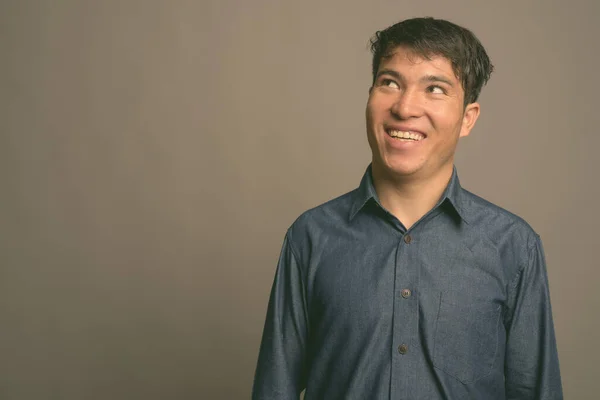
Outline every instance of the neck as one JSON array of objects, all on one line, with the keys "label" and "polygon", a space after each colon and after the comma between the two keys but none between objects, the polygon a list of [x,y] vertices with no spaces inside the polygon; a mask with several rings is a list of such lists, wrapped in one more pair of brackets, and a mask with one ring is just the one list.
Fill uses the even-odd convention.
[{"label": "neck", "polygon": [[383,207],[393,215],[408,229],[434,207],[440,199],[452,176],[452,162],[449,166],[428,177],[400,176],[390,174],[373,164],[372,167],[372,173],[375,190]]}]

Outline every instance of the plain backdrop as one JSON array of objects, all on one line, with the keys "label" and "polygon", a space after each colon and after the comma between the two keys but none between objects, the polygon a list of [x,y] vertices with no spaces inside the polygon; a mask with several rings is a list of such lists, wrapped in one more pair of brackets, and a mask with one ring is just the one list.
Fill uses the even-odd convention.
[{"label": "plain backdrop", "polygon": [[596,1],[382,1],[268,1],[0,0],[0,398],[6,400],[57,399],[249,399],[270,287],[285,231],[301,212],[355,188],[371,158],[365,135],[364,110],[371,78],[368,39],[378,30],[411,16],[433,16],[447,19],[472,29],[486,47],[497,70],[481,95],[482,114],[472,134],[460,142],[456,163],[464,187],[525,218],[542,237],[546,252],[565,395],[567,399],[597,399],[600,358],[598,347],[599,314],[598,207],[600,161],[598,50],[600,3]]}]

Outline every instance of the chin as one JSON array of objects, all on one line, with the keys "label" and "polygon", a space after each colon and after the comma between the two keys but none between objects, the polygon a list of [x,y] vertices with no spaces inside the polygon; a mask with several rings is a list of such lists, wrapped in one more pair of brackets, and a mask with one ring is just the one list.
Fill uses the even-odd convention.
[{"label": "chin", "polygon": [[399,177],[409,177],[414,175],[418,173],[420,169],[419,168],[399,167],[391,167],[387,170],[393,175]]},{"label": "chin", "polygon": [[422,169],[422,165],[411,163],[402,162],[396,161],[379,162],[379,170],[385,174],[390,176],[401,177],[407,177],[412,176],[417,173]]}]

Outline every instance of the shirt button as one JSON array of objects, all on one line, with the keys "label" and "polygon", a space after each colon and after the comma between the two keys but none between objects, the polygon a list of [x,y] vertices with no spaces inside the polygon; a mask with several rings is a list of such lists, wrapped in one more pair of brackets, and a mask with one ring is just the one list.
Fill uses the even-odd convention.
[{"label": "shirt button", "polygon": [[409,289],[404,289],[401,291],[401,295],[403,298],[407,298],[411,296],[411,290]]},{"label": "shirt button", "polygon": [[405,235],[404,238],[404,240],[406,244],[410,244],[412,241],[412,237],[409,235]]},{"label": "shirt button", "polygon": [[408,346],[405,344],[400,344],[398,348],[398,352],[403,355],[407,353],[408,349]]}]

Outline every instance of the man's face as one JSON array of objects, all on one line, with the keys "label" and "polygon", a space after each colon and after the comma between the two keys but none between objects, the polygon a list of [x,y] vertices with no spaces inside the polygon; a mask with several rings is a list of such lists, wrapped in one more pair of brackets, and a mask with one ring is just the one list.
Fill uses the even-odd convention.
[{"label": "man's face", "polygon": [[454,159],[454,154],[459,137],[468,135],[479,114],[479,105],[475,102],[464,107],[464,92],[461,83],[455,75],[450,61],[442,56],[432,56],[430,60],[417,55],[409,49],[400,46],[393,51],[390,57],[382,58],[374,85],[370,90],[366,111],[367,136],[373,155],[373,168],[375,172],[392,177],[410,177],[418,179],[428,178],[445,171],[451,172]]}]

